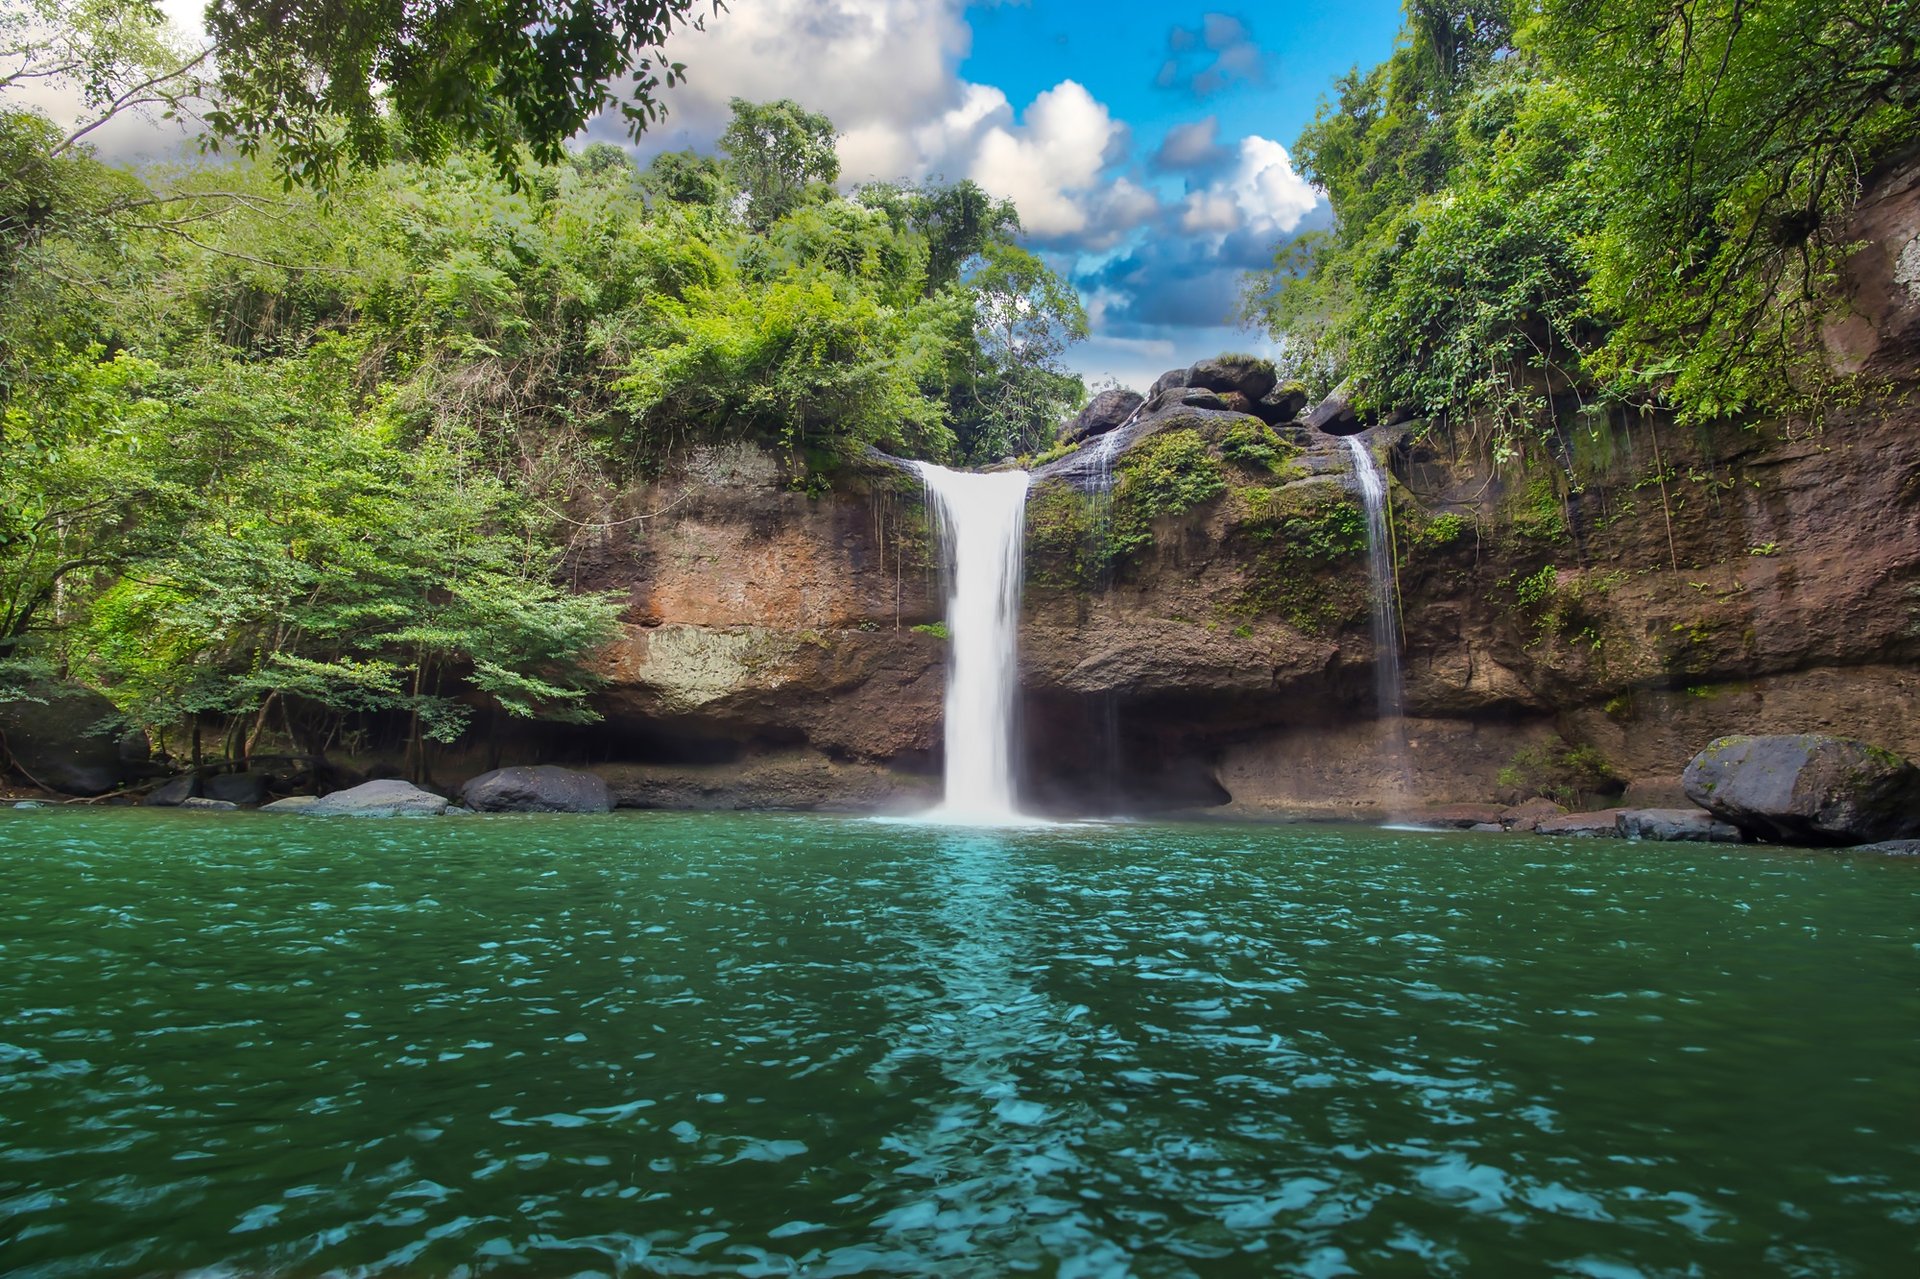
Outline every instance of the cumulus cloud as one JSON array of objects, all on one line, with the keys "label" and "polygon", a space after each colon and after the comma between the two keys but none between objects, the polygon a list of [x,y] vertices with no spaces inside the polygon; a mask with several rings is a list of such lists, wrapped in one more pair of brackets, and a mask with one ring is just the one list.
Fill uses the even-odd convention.
[{"label": "cumulus cloud", "polygon": [[[668,52],[689,69],[684,82],[665,94],[670,116],[641,140],[642,156],[685,147],[707,148],[725,125],[733,96],[761,102],[789,97],[831,118],[843,133],[842,162],[851,179],[903,176],[912,157],[912,124],[934,120],[959,105],[965,91],[955,69],[972,41],[961,0],[757,0],[709,15],[704,30],[680,29],[670,38]],[[596,120],[591,133],[607,141],[622,141],[623,123],[616,115]]]},{"label": "cumulus cloud", "polygon": [[1168,55],[1155,78],[1156,86],[1205,98],[1240,83],[1260,84],[1266,81],[1268,56],[1256,43],[1246,22],[1232,15],[1214,12],[1203,15],[1200,25],[1193,28],[1174,26],[1168,37]]},{"label": "cumulus cloud", "polygon": [[1225,237],[1238,232],[1269,239],[1290,234],[1319,202],[1315,191],[1293,168],[1289,154],[1280,143],[1254,135],[1240,140],[1238,159],[1232,171],[1203,188],[1189,192],[1180,210],[1180,229],[1190,234],[1209,234]]},{"label": "cumulus cloud", "polygon": [[[970,178],[997,196],[1013,199],[1028,233],[1045,244],[1072,241],[1084,249],[1106,248],[1160,209],[1156,196],[1135,182],[1110,180],[1109,168],[1131,146],[1127,128],[1079,82],[1064,79],[1019,110],[999,88],[963,81],[956,71],[972,40],[961,0],[758,0],[711,16],[705,30],[676,33],[669,52],[688,66],[688,80],[668,96],[671,115],[641,141],[641,157],[687,146],[706,148],[725,126],[733,96],[760,101],[790,97],[834,120],[844,183],[933,177]],[[595,123],[594,136],[618,141],[618,119]]]}]

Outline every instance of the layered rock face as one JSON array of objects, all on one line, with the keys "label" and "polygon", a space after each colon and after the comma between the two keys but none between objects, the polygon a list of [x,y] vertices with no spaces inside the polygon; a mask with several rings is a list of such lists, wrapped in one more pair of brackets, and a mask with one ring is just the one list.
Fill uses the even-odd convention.
[{"label": "layered rock face", "polygon": [[[1828,332],[1835,362],[1870,376],[1869,394],[1820,423],[1764,422],[1697,429],[1567,414],[1546,460],[1523,471],[1493,466],[1471,433],[1366,418],[1338,402],[1303,420],[1304,396],[1251,361],[1217,360],[1167,374],[1143,398],[1109,394],[1073,425],[1077,449],[1037,472],[1029,505],[1022,718],[1030,799],[1063,810],[1219,806],[1250,814],[1344,816],[1444,803],[1516,802],[1537,793],[1593,807],[1625,786],[1677,802],[1680,770],[1711,740],[1733,733],[1833,733],[1920,755],[1920,411],[1912,394],[1920,347],[1919,180],[1886,182],[1860,210],[1874,237],[1854,263],[1855,309]],[[778,458],[738,447],[694,450],[677,471],[582,510],[571,566],[579,586],[628,594],[625,637],[608,659],[603,725],[513,741],[502,760],[597,765],[623,803],[879,808],[917,803],[937,781],[945,656],[936,558],[916,481],[882,464],[810,496]],[[1409,718],[1397,738],[1374,719],[1363,524],[1343,434],[1361,429],[1389,472]]]}]

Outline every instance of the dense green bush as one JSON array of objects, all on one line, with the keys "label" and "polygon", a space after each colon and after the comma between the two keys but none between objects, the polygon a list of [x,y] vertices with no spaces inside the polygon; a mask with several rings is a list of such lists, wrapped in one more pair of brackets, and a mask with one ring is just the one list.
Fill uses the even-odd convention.
[{"label": "dense green bush", "polygon": [[1323,390],[1352,375],[1363,404],[1402,408],[1479,433],[1501,461],[1563,430],[1552,396],[1669,406],[1685,422],[1744,412],[1814,412],[1837,388],[1820,350],[1819,321],[1834,310],[1847,216],[1869,170],[1910,144],[1920,120],[1920,1],[1792,0],[1757,7],[1742,0],[1552,0],[1530,7],[1494,0],[1447,7],[1411,0],[1401,45],[1383,65],[1344,77],[1294,147],[1302,171],[1330,193],[1336,226],[1281,245],[1273,269],[1249,280],[1246,311],[1284,338],[1284,369]]}]

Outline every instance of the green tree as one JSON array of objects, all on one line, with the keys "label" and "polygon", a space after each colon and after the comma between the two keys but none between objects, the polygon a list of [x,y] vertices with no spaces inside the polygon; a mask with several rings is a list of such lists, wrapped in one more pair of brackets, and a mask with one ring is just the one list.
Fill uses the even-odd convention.
[{"label": "green tree", "polygon": [[[217,102],[205,117],[218,134],[247,154],[269,154],[292,178],[311,184],[331,181],[344,161],[372,167],[402,153],[430,162],[463,145],[481,148],[509,175],[523,144],[543,163],[558,162],[565,143],[602,109],[618,107],[635,137],[663,113],[658,91],[679,82],[685,67],[668,59],[663,47],[674,28],[703,23],[696,0],[413,0],[330,0],[308,5],[263,4],[250,0],[210,0],[205,19],[218,48]],[[622,76],[631,78],[624,97],[613,85]]]},{"label": "green tree", "polygon": [[764,230],[802,204],[828,193],[839,175],[835,129],[828,117],[808,111],[789,99],[759,105],[738,97],[730,101],[732,117],[719,142],[737,186],[746,195],[746,218],[751,229]]},{"label": "green tree", "polygon": [[1606,124],[1605,166],[1597,178],[1607,217],[1595,245],[1594,295],[1616,324],[1598,367],[1630,390],[1654,389],[1690,417],[1708,418],[1742,410],[1804,406],[1822,396],[1828,376],[1819,348],[1819,321],[1833,308],[1847,220],[1866,174],[1920,133],[1920,4],[1913,0],[1606,0],[1548,0],[1526,32],[1528,41]]},{"label": "green tree", "polygon": [[1007,243],[988,243],[966,285],[973,309],[975,341],[962,382],[963,409],[955,418],[963,457],[982,463],[1005,455],[1040,451],[1052,443],[1060,417],[1085,398],[1081,379],[1065,371],[1059,360],[1068,345],[1087,336],[1087,317],[1075,291],[1034,254]]}]

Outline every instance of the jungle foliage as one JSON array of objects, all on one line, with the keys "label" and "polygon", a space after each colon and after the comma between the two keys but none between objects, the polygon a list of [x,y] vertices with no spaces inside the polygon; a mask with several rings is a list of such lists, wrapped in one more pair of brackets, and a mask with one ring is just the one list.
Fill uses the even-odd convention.
[{"label": "jungle foliage", "polygon": [[1484,428],[1496,457],[1511,457],[1554,424],[1555,400],[1670,408],[1684,422],[1746,413],[1816,413],[1836,389],[1819,347],[1818,317],[1832,310],[1848,215],[1874,167],[1904,154],[1920,126],[1920,0],[1539,0],[1475,0],[1449,5],[1410,0],[1400,46],[1384,64],[1344,76],[1294,148],[1301,170],[1330,194],[1336,226],[1283,245],[1272,269],[1249,280],[1246,312],[1285,340],[1289,370],[1323,390],[1350,375],[1365,401]]},{"label": "jungle foliage", "polygon": [[0,100],[0,670],[63,670],[106,692],[134,722],[166,741],[206,724],[244,746],[265,732],[316,749],[368,715],[401,727],[417,760],[426,741],[454,741],[475,712],[588,719],[594,655],[614,636],[622,600],[570,589],[573,550],[601,533],[595,514],[608,487],[658,472],[692,444],[746,440],[784,452],[797,485],[813,492],[872,444],[909,456],[958,462],[1044,441],[1083,393],[1056,356],[1085,325],[1070,291],[1014,243],[1018,218],[971,183],[836,192],[832,124],[789,103],[739,103],[721,155],[664,154],[642,171],[621,148],[599,144],[543,162],[533,149],[444,139],[426,158],[339,166],[323,192],[287,182],[290,159],[263,138],[257,158],[133,171],[98,161],[82,138]]}]

